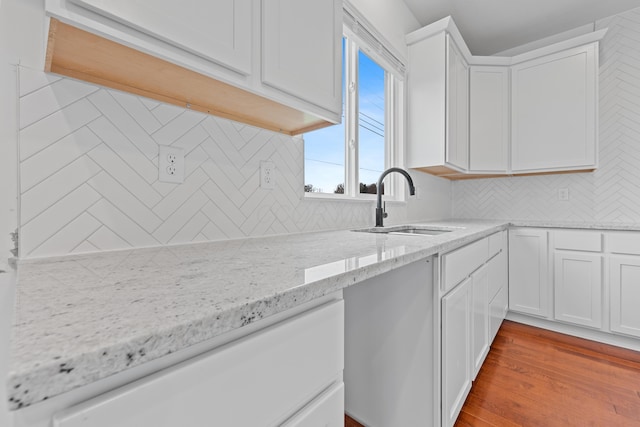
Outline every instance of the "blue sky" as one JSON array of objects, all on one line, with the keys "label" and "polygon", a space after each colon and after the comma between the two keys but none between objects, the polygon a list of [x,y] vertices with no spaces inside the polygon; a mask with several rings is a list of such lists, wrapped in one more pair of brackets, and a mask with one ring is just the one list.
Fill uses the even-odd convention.
[{"label": "blue sky", "polygon": [[[376,182],[384,167],[384,70],[363,53],[359,53],[359,113],[360,181],[369,184]],[[305,184],[311,184],[316,188],[320,188],[324,192],[332,193],[337,185],[344,182],[344,116],[343,123],[316,131],[305,134]]]}]

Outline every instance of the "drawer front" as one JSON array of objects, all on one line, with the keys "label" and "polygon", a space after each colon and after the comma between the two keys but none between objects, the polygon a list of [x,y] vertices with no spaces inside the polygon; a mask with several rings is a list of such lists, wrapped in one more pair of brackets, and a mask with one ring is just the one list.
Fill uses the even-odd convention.
[{"label": "drawer front", "polygon": [[502,231],[491,235],[488,239],[489,239],[489,252],[488,257],[490,258],[502,251],[506,250],[506,231]]},{"label": "drawer front", "polygon": [[614,253],[625,254],[640,255],[640,232],[611,232],[605,234],[606,247],[608,252]]},{"label": "drawer front", "polygon": [[553,231],[554,245],[554,249],[575,250],[579,251],[602,252],[602,233],[594,231],[570,230],[558,230]]},{"label": "drawer front", "polygon": [[340,383],[333,386],[313,401],[299,413],[285,423],[282,427],[344,427],[345,418],[344,417],[344,384]]},{"label": "drawer front", "polygon": [[443,276],[442,281],[443,291],[448,291],[454,287],[468,276],[479,267],[487,261],[488,257],[488,238],[484,238],[480,240],[472,243],[446,254],[442,258],[442,272]]},{"label": "drawer front", "polygon": [[320,307],[272,326],[202,355],[66,410],[54,417],[54,427],[70,427],[89,426],[93,427],[182,426],[271,426],[281,423],[303,407],[341,375],[343,368],[344,301],[337,301]]}]

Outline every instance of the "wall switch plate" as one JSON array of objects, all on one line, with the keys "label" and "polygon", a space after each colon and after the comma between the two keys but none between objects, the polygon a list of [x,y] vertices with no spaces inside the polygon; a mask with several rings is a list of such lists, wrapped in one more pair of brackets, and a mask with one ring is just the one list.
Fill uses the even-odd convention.
[{"label": "wall switch plate", "polygon": [[184,180],[184,150],[181,148],[161,145],[159,148],[158,167],[159,171],[159,181],[173,183],[182,183]]},{"label": "wall switch plate", "polygon": [[275,189],[275,166],[273,162],[269,161],[262,161],[260,164],[260,187],[264,189]]},{"label": "wall switch plate", "polygon": [[562,188],[558,189],[558,199],[561,201],[568,201],[569,199],[569,189],[567,188]]}]

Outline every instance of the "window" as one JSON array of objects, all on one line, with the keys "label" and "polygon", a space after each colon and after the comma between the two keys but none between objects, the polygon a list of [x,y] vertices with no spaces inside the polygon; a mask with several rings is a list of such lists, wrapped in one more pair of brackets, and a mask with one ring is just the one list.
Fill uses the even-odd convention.
[{"label": "window", "polygon": [[[355,31],[347,24],[349,15],[345,9],[345,34],[342,45],[343,53],[343,116],[340,124],[304,134],[305,193],[312,196],[320,193],[336,195],[336,197],[367,198],[367,194],[375,194],[377,181],[381,173],[390,166],[403,166],[396,161],[400,150],[400,134],[394,131],[393,123],[399,123],[401,118],[403,65],[394,56],[390,57],[400,65],[388,60],[390,54],[370,32],[359,26],[361,21],[353,19]],[[391,180],[391,188],[386,192],[394,196],[395,192]],[[380,52],[387,52],[386,57]]]}]

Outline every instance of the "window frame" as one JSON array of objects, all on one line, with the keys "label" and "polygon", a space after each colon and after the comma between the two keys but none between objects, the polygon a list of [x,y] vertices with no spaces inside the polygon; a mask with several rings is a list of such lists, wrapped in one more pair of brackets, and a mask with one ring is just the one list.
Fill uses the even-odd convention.
[{"label": "window frame", "polygon": [[[343,25],[343,36],[345,40],[345,52],[342,56],[345,62],[344,80],[342,87],[345,92],[344,97],[344,152],[345,156],[344,187],[344,194],[309,192],[304,192],[304,198],[350,201],[375,201],[376,194],[359,193],[359,142],[358,75],[358,57],[360,51],[377,63],[385,72],[385,138],[384,169],[391,167],[404,167],[404,139],[405,75],[404,70],[398,70],[377,51],[381,48],[373,46],[361,37],[347,25]],[[405,188],[404,180],[400,181],[395,174],[391,174],[385,180],[385,200],[404,202],[408,194]]]}]

